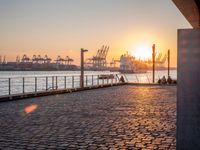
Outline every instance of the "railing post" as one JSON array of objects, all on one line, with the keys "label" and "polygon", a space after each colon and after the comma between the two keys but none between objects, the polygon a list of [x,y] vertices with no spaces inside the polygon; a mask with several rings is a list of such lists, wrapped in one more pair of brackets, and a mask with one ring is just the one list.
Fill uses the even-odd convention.
[{"label": "railing post", "polygon": [[25,92],[25,80],[23,76],[22,81],[22,91],[24,95]]},{"label": "railing post", "polygon": [[109,82],[109,77],[107,77],[107,85]]},{"label": "railing post", "polygon": [[137,75],[135,75],[138,83],[139,83],[139,79],[138,79]]},{"label": "railing post", "polygon": [[102,80],[102,85],[104,85],[104,77]]},{"label": "railing post", "polygon": [[11,78],[9,78],[8,81],[8,92],[10,96],[11,94]]},{"label": "railing post", "polygon": [[[84,88],[82,87],[84,84],[82,81],[85,80],[81,77],[83,76],[80,76],[80,88]],[[82,79],[83,79],[84,80],[82,80]]]},{"label": "railing post", "polygon": [[74,76],[72,76],[72,88],[74,88]]},{"label": "railing post", "polygon": [[97,84],[99,87],[99,74],[97,77]]},{"label": "railing post", "polygon": [[35,77],[35,94],[37,91],[37,77]]},{"label": "railing post", "polygon": [[46,77],[46,92],[48,89],[48,77]]},{"label": "railing post", "polygon": [[125,76],[126,82],[129,82],[128,79],[125,74],[123,74],[124,78]]},{"label": "railing post", "polygon": [[54,90],[54,76],[52,76],[52,90]]},{"label": "railing post", "polygon": [[92,76],[92,87],[93,85],[93,74]]},{"label": "railing post", "polygon": [[86,74],[86,88],[88,85],[88,76]]},{"label": "railing post", "polygon": [[58,88],[57,79],[57,75],[56,78],[56,91]]},{"label": "railing post", "polygon": [[113,76],[111,79],[111,85],[113,85]]},{"label": "railing post", "polygon": [[148,75],[145,76],[147,77],[149,84],[150,82],[150,81],[148,77]]},{"label": "railing post", "polygon": [[66,76],[64,76],[64,87],[66,90]]}]

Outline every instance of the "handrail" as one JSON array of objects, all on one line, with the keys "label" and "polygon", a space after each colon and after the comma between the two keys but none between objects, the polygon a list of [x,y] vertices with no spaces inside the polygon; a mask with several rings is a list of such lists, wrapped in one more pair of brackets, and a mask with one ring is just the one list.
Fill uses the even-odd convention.
[{"label": "handrail", "polygon": [[[80,75],[71,75],[73,76],[67,75],[63,76],[59,76],[55,75],[57,76],[26,76],[22,77],[4,78],[0,78],[0,80],[5,81],[3,84],[0,84],[0,89],[4,89],[4,92],[0,91],[0,96],[11,96],[14,94],[18,94],[35,93],[44,91],[57,90],[69,89],[80,88]],[[109,84],[116,84],[120,82],[118,75],[110,74],[105,74],[108,75],[113,75],[113,78],[106,77],[108,78],[102,80],[100,79],[100,75],[94,75],[90,74],[92,75],[85,75],[85,80],[86,78],[84,85],[86,87],[97,86],[101,85],[102,86]],[[126,82],[128,81],[126,77]],[[7,89],[4,88],[7,87]],[[112,81],[115,80],[114,82]]]},{"label": "handrail", "polygon": [[[37,92],[54,90],[71,89],[80,88],[80,75],[71,75],[67,74],[69,75],[60,75],[32,76],[15,77],[1,78],[0,76],[0,96],[11,96],[14,94],[24,94],[32,92],[33,93],[37,93]],[[142,83],[146,83],[148,84],[152,83],[150,74],[123,74],[119,73],[119,74],[104,73],[102,74],[87,74],[85,75],[84,86],[86,87],[99,86],[103,86],[108,84],[111,85],[117,84],[121,82],[122,84],[121,77],[122,75],[123,77],[125,82]]]}]

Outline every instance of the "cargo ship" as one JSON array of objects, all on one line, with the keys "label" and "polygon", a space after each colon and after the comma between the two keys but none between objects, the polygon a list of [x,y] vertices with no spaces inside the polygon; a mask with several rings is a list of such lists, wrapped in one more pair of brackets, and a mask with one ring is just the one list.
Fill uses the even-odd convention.
[{"label": "cargo ship", "polygon": [[127,53],[128,54],[121,55],[120,60],[120,67],[119,72],[124,73],[146,73],[148,68],[147,63],[146,65],[145,61],[139,59],[138,61],[135,57],[134,57],[130,55]]}]

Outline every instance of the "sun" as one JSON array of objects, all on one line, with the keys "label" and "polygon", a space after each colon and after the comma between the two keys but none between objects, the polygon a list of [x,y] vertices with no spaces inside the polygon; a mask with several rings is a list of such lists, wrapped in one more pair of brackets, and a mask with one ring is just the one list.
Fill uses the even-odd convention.
[{"label": "sun", "polygon": [[133,50],[132,49],[131,54],[138,59],[148,59],[152,57],[151,47],[149,45],[145,44],[142,44],[138,46]]}]

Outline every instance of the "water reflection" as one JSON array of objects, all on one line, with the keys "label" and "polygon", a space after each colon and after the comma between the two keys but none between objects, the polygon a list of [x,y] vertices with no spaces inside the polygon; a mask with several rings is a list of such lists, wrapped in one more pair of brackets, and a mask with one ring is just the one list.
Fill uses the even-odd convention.
[{"label": "water reflection", "polygon": [[36,104],[32,104],[30,105],[25,107],[24,112],[28,114],[33,112],[37,109],[38,105]]}]

